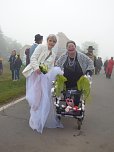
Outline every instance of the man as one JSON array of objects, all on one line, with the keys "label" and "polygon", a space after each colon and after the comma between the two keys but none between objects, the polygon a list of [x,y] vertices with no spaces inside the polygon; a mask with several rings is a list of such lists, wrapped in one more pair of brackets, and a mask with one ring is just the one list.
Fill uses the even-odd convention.
[{"label": "man", "polygon": [[25,50],[26,60],[26,67],[30,62],[30,48],[28,48]]},{"label": "man", "polygon": [[108,63],[108,58],[104,63],[104,71],[106,75],[106,71]]},{"label": "man", "polygon": [[43,40],[43,36],[39,35],[41,34],[36,34],[35,37],[35,43],[30,47],[32,48],[28,48],[25,50],[26,60],[26,67],[30,62],[30,58],[32,55],[35,49],[38,45],[39,44],[41,44]]},{"label": "man", "polygon": [[93,54],[93,50],[96,50],[92,47],[94,46],[89,46],[87,50],[89,51],[85,54],[93,61],[94,65],[95,70],[96,68],[96,56]]},{"label": "man", "polygon": [[36,34],[35,37],[35,43],[31,46],[29,54],[29,57],[31,57],[36,47],[40,44],[42,44],[43,38],[44,37],[39,34]]},{"label": "man", "polygon": [[16,56],[16,59],[14,65],[15,72],[16,78],[16,80],[19,80],[20,78],[20,69],[22,65],[22,61],[19,54]]},{"label": "man", "polygon": [[15,66],[16,54],[16,50],[13,50],[9,59],[10,64],[10,68],[12,75],[12,80],[15,81],[16,79],[16,73],[15,68],[14,64]]},{"label": "man", "polygon": [[103,62],[102,64],[102,59],[103,58],[99,57],[96,59],[96,63],[95,74],[99,74],[102,68]]}]

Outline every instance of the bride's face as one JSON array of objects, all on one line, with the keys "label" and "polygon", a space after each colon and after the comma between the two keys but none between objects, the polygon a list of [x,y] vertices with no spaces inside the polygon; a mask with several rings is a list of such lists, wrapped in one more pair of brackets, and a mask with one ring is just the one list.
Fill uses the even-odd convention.
[{"label": "bride's face", "polygon": [[47,41],[48,49],[50,50],[55,46],[56,42],[53,38],[50,37]]}]

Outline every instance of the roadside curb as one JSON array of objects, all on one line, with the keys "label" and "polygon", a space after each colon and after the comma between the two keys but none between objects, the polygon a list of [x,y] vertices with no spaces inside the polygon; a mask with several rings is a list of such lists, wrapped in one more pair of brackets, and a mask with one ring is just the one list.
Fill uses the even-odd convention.
[{"label": "roadside curb", "polygon": [[11,106],[15,105],[17,103],[26,99],[27,98],[23,97],[19,99],[11,102],[1,107],[0,106],[0,111],[2,111],[6,109]]}]

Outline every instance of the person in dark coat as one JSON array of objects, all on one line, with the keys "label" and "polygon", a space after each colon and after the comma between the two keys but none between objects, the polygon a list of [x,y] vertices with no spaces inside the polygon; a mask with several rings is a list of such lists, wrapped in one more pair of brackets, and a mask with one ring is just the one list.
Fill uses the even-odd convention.
[{"label": "person in dark coat", "polygon": [[28,48],[25,50],[26,60],[26,67],[30,62],[30,48]]},{"label": "person in dark coat", "polygon": [[102,64],[103,65],[101,57],[98,57],[98,59],[96,59],[96,63],[95,74],[99,74],[102,68]]},{"label": "person in dark coat", "polygon": [[16,73],[16,80],[19,80],[20,78],[20,69],[22,65],[22,61],[19,54],[18,56],[17,54],[17,57],[14,64],[14,68]]},{"label": "person in dark coat", "polygon": [[26,67],[30,62],[30,58],[32,55],[36,47],[40,44],[42,44],[43,38],[44,37],[39,34],[36,34],[35,37],[35,41],[34,39],[35,42],[31,47],[26,49],[25,51],[26,59]]},{"label": "person in dark coat", "polygon": [[15,71],[16,73],[14,66],[16,58],[16,50],[13,50],[9,59],[10,65],[10,69],[12,73],[12,80],[16,80],[16,75]]},{"label": "person in dark coat", "polygon": [[2,58],[0,58],[0,75],[2,75],[3,71],[3,69]]},{"label": "person in dark coat", "polygon": [[31,46],[29,54],[30,58],[31,57],[36,47],[40,44],[42,44],[43,38],[44,37],[39,34],[36,34],[35,37],[35,41],[34,39],[35,43]]},{"label": "person in dark coat", "polygon": [[104,71],[106,75],[106,69],[108,64],[108,60],[107,59],[104,63]]}]

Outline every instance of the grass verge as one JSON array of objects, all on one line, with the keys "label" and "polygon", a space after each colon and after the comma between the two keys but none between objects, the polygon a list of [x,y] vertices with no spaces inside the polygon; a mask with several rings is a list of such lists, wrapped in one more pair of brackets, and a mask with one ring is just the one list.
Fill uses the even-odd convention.
[{"label": "grass verge", "polygon": [[[19,98],[25,95],[25,84],[26,82],[25,83],[26,79],[21,75],[23,74],[20,74],[21,79],[17,81],[12,81],[11,78],[11,73],[9,69],[8,65],[4,65],[4,71],[2,75],[0,75],[0,105],[6,104],[7,103],[11,101]],[[19,72],[21,73],[22,70]]]}]

